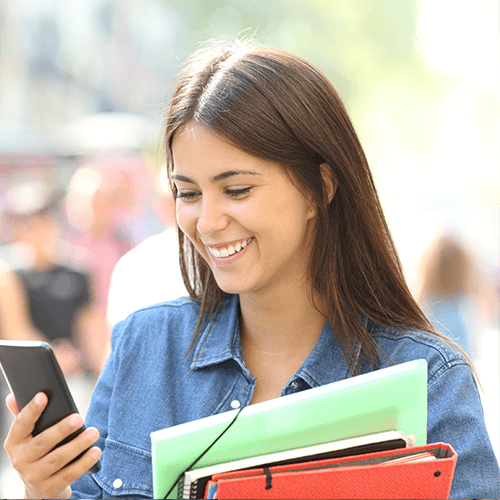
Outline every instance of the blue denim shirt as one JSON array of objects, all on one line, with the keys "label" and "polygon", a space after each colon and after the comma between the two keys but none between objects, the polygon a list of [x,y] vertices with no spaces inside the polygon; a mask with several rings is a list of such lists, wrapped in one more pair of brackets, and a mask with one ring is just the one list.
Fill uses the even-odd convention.
[{"label": "blue denim shirt", "polygon": [[[150,432],[230,410],[235,400],[246,406],[250,403],[256,382],[243,360],[239,334],[239,296],[228,296],[220,314],[202,332],[194,347],[186,357],[197,322],[199,307],[187,298],[142,309],[115,326],[112,336],[112,353],[96,385],[86,417],[86,425],[98,427],[101,435],[98,445],[103,449],[101,470],[92,476],[84,475],[72,485],[74,498],[153,497]],[[471,369],[461,357],[430,335],[393,331],[367,323],[373,338],[388,356],[397,363],[423,358],[428,362],[428,442],[444,442],[452,445],[459,456],[450,498],[500,498],[500,471],[486,430],[480,398]],[[317,344],[298,371],[283,388],[281,396],[350,377],[348,367],[331,328],[326,323]]]}]

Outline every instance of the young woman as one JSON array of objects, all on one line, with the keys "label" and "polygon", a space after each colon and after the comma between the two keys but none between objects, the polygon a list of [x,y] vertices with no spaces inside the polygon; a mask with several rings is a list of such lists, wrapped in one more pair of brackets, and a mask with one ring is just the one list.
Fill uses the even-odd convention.
[{"label": "young woman", "polygon": [[[430,325],[408,291],[363,151],[342,102],[329,81],[311,65],[293,54],[266,48],[222,46],[198,51],[182,71],[167,112],[165,137],[168,165],[176,198],[183,275],[191,297],[137,311],[115,327],[112,338],[112,353],[95,389],[87,417],[88,431],[56,451],[51,448],[82,422],[73,416],[32,439],[29,434],[46,401],[43,395],[28,405],[13,422],[5,447],[26,485],[26,496],[67,497],[72,492],[75,497],[143,497],[152,495],[150,433],[156,430],[321,385],[392,364],[422,358],[428,361],[428,441],[450,443],[459,455],[452,491],[452,497],[496,497],[499,493],[499,469],[489,441],[473,371],[466,357]],[[99,457],[102,449],[102,470],[93,476],[82,475]],[[61,468],[92,443],[98,444],[73,465]],[[14,414],[20,413],[11,397],[7,403]]]}]

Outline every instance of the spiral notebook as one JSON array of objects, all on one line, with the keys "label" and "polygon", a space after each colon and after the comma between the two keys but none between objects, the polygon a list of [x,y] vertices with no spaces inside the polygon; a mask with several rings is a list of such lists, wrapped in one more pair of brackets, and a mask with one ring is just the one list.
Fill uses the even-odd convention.
[{"label": "spiral notebook", "polygon": [[[415,445],[424,445],[426,441],[427,409],[427,363],[423,359],[408,362],[246,407],[232,427],[195,465],[199,468],[236,460],[355,437],[396,430],[415,435]],[[151,433],[154,498],[163,498],[182,474],[199,455],[211,445],[235,417],[237,410],[214,415]],[[167,498],[178,498],[175,487]]]}]

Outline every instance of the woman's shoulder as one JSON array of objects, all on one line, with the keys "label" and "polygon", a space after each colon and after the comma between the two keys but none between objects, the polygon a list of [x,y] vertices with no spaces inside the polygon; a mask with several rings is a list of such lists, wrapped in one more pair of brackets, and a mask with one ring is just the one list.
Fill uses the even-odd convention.
[{"label": "woman's shoulder", "polygon": [[380,350],[382,365],[389,365],[393,363],[401,363],[417,359],[426,359],[428,366],[428,379],[429,385],[439,379],[440,375],[456,366],[468,366],[469,362],[457,348],[445,338],[429,332],[407,329],[394,329],[372,325],[371,336]]},{"label": "woman's shoulder", "polygon": [[149,325],[158,321],[162,322],[175,320],[188,321],[192,319],[197,319],[200,311],[200,304],[189,296],[149,305],[141,308],[133,312],[125,319],[118,323],[118,325],[127,326],[135,324],[140,324],[143,328],[147,325]]},{"label": "woman's shoulder", "polygon": [[115,325],[112,332],[112,342],[118,342],[124,338],[129,342],[137,339],[144,343],[147,339],[162,338],[166,338],[171,331],[176,332],[176,334],[182,334],[186,329],[193,333],[198,320],[200,308],[199,303],[192,299],[186,297],[147,306],[137,310]]}]

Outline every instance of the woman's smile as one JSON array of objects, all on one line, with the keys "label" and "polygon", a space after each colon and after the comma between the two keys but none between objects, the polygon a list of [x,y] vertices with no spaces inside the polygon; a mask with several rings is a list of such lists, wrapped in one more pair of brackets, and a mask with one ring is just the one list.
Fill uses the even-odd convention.
[{"label": "woman's smile", "polygon": [[206,245],[209,252],[212,256],[219,260],[222,259],[227,259],[232,256],[236,254],[240,254],[252,241],[253,237],[247,239],[241,240],[236,243],[225,245],[227,244],[215,246]]}]

